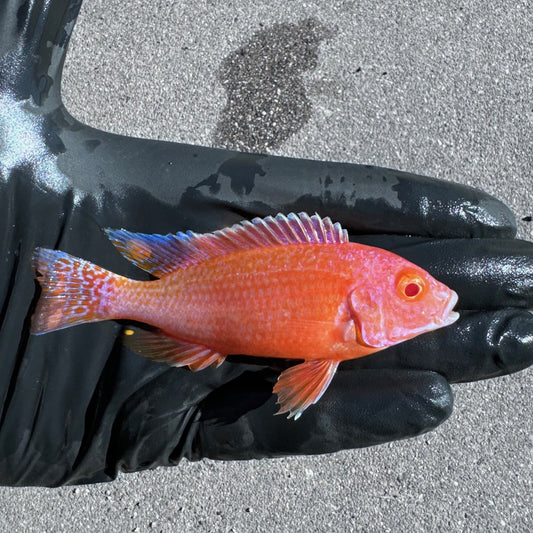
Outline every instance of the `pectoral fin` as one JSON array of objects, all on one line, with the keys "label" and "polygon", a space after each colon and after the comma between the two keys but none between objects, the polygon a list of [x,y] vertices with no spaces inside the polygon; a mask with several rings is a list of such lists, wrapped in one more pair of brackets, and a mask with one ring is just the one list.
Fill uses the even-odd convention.
[{"label": "pectoral fin", "polygon": [[317,402],[328,387],[335,373],[338,366],[338,361],[326,360],[316,360],[314,361],[308,361],[294,366],[286,370],[281,373],[273,390],[278,396],[278,403],[281,409],[275,414],[289,413],[288,418],[294,417],[295,420],[299,418],[303,411],[309,406]]},{"label": "pectoral fin", "polygon": [[150,359],[160,362],[165,362],[170,365],[179,367],[183,366],[187,366],[194,371],[202,370],[210,366],[214,365],[218,367],[224,361],[225,356],[205,346],[184,342],[169,336],[160,331],[153,332],[134,327],[130,327],[125,330],[123,340],[125,345],[133,351]]}]

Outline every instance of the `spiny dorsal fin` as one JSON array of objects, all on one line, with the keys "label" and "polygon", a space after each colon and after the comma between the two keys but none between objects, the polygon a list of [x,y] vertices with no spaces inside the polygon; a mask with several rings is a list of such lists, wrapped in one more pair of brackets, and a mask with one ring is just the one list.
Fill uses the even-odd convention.
[{"label": "spiny dorsal fin", "polygon": [[105,229],[107,236],[124,257],[140,268],[158,277],[203,261],[231,253],[252,248],[300,243],[348,243],[348,234],[339,223],[332,223],[329,217],[322,218],[317,214],[310,216],[304,213],[286,215],[279,214],[274,217],[256,218],[251,221],[243,221],[228,228],[205,234],[198,234],[190,231],[166,235],[135,233],[124,230]]}]

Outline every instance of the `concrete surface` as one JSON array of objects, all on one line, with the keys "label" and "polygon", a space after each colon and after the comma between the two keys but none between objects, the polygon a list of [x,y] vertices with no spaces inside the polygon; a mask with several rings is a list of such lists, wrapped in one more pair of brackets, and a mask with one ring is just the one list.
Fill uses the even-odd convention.
[{"label": "concrete surface", "polygon": [[[99,128],[131,135],[321,159],[332,159],[381,165],[475,185],[506,201],[518,217],[520,236],[531,240],[533,223],[520,220],[533,214],[533,7],[529,1],[459,2],[389,0],[385,1],[206,0],[154,1],[85,0],[67,59],[63,92],[67,107],[77,118]],[[54,490],[0,488],[0,531],[308,531],[532,531],[533,525],[533,419],[531,411],[532,370],[517,375],[455,387],[456,407],[451,419],[433,433],[412,440],[328,456],[231,463],[205,461],[195,464],[183,462],[177,468],[121,476],[114,484]],[[238,116],[248,117],[246,130],[235,125]],[[167,114],[167,101],[175,102],[172,114]]]}]

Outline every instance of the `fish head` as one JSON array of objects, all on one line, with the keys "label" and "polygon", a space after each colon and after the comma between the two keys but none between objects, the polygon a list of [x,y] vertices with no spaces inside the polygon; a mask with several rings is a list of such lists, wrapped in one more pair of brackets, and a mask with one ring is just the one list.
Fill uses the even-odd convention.
[{"label": "fish head", "polygon": [[423,333],[450,325],[459,318],[459,313],[452,311],[458,300],[458,295],[444,284],[438,281],[422,268],[392,253],[381,250],[372,257],[371,264],[364,275],[360,277],[349,295],[349,304],[356,327],[358,342],[362,345],[378,349],[394,345]]}]

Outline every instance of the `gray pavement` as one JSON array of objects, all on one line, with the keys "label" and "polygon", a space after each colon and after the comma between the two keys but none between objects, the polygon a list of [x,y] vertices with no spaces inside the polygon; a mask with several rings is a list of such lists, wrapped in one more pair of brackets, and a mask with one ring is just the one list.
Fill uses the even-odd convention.
[{"label": "gray pavement", "polygon": [[[328,1],[255,0],[217,2],[85,0],[67,59],[63,91],[66,106],[75,117],[93,126],[124,134],[198,144],[260,150],[283,155],[366,163],[406,170],[481,187],[508,203],[519,220],[519,236],[533,240],[533,223],[520,220],[533,214],[533,6],[529,1],[455,2],[390,0]],[[372,448],[322,456],[261,461],[181,463],[178,467],[121,476],[116,482],[106,485],[56,489],[0,489],[0,531],[308,531],[533,531],[533,419],[531,410],[532,370],[517,375],[455,387],[455,413],[442,427],[422,437]],[[239,117],[247,117],[245,129],[235,124]]]}]

